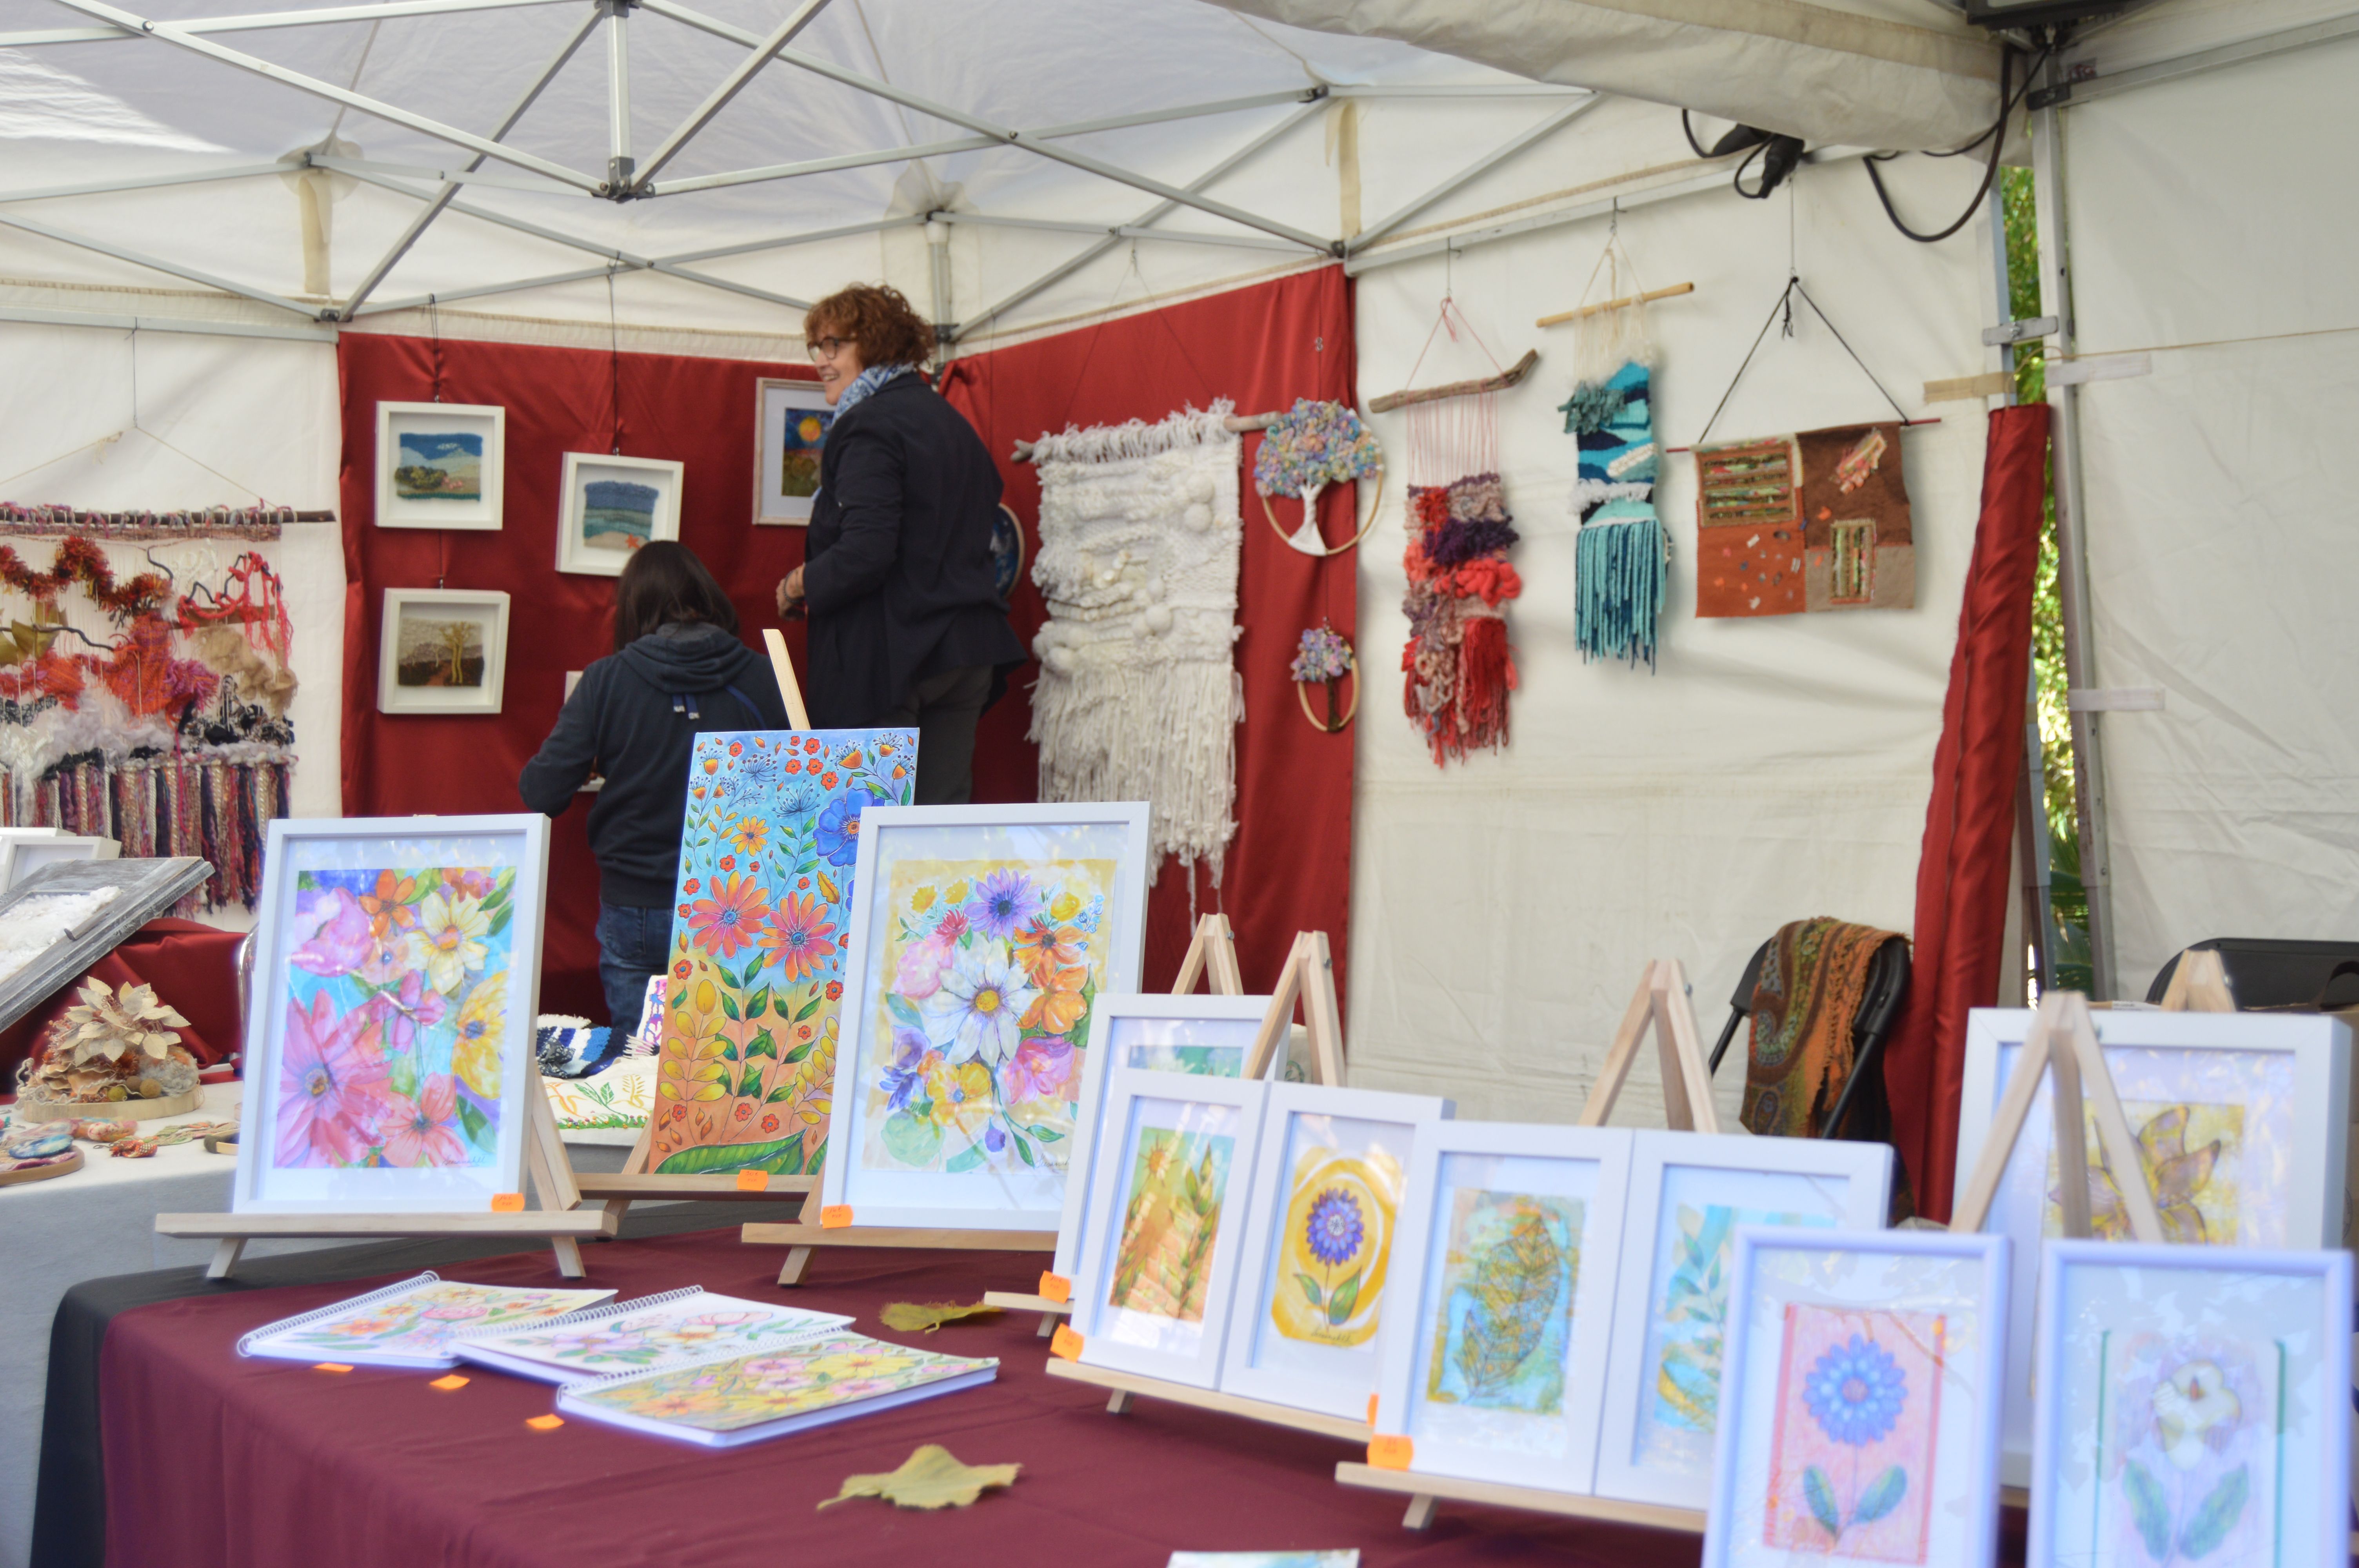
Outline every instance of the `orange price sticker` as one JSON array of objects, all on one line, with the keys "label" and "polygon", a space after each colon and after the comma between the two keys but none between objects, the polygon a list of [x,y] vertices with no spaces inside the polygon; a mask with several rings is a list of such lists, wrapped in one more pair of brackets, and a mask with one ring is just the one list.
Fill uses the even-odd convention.
[{"label": "orange price sticker", "polygon": [[494,1194],[490,1201],[491,1211],[497,1213],[522,1212],[525,1206],[524,1194],[520,1192]]},{"label": "orange price sticker", "polygon": [[1050,1271],[1043,1271],[1040,1276],[1037,1293],[1046,1300],[1068,1304],[1071,1301],[1071,1284],[1068,1278]]},{"label": "orange price sticker", "polygon": [[527,1419],[525,1423],[528,1428],[538,1431],[546,1432],[557,1430],[565,1424],[563,1419],[553,1414],[547,1414]]},{"label": "orange price sticker", "polygon": [[331,1373],[348,1373],[353,1369],[352,1365],[328,1362],[315,1364],[314,1369]]},{"label": "orange price sticker", "polygon": [[1413,1440],[1406,1435],[1378,1435],[1372,1438],[1367,1448],[1367,1463],[1374,1468],[1394,1470],[1408,1470],[1411,1465],[1413,1452]]},{"label": "orange price sticker", "polygon": [[831,1229],[850,1227],[853,1224],[853,1206],[848,1205],[822,1206],[820,1221],[821,1227]]},{"label": "orange price sticker", "polygon": [[1084,1346],[1084,1337],[1067,1325],[1060,1324],[1055,1329],[1049,1346],[1052,1355],[1068,1360],[1078,1361]]},{"label": "orange price sticker", "polygon": [[1373,1428],[1376,1420],[1379,1396],[1372,1391],[1368,1398],[1366,1415],[1367,1424]]},{"label": "orange price sticker", "polygon": [[432,1380],[429,1386],[440,1391],[454,1391],[466,1386],[471,1379],[463,1376],[453,1374]]},{"label": "orange price sticker", "polygon": [[769,1183],[769,1173],[763,1170],[742,1170],[735,1174],[737,1190],[756,1192],[766,1190]]}]

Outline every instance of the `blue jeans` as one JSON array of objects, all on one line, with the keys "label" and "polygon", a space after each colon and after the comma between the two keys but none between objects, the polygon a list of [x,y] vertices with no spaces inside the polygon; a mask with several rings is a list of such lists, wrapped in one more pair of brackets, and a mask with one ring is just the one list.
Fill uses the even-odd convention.
[{"label": "blue jeans", "polygon": [[647,908],[612,905],[601,902],[595,930],[600,948],[599,974],[609,1007],[612,1028],[618,1036],[635,1033],[639,1023],[647,981],[665,968],[673,913],[669,906]]}]

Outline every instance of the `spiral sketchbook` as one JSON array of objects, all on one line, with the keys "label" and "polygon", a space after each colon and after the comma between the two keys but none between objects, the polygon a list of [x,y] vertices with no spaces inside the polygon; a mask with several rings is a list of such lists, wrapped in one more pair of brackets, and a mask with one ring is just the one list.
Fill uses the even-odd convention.
[{"label": "spiral sketchbook", "polygon": [[849,1325],[853,1319],[710,1292],[693,1285],[658,1294],[592,1307],[523,1328],[466,1335],[451,1345],[461,1359],[544,1381],[571,1385],[620,1373],[669,1369],[733,1354],[750,1353]]},{"label": "spiral sketchbook", "polygon": [[622,1373],[561,1388],[556,1400],[559,1411],[716,1448],[756,1442],[987,1383],[996,1378],[997,1358],[959,1358],[835,1330],[755,1352],[722,1355],[685,1367]]},{"label": "spiral sketchbook", "polygon": [[236,1347],[241,1356],[361,1365],[445,1368],[459,1365],[451,1343],[461,1335],[521,1327],[599,1304],[614,1297],[614,1290],[565,1290],[509,1288],[445,1281],[430,1271],[364,1295],[265,1325],[241,1337]]}]

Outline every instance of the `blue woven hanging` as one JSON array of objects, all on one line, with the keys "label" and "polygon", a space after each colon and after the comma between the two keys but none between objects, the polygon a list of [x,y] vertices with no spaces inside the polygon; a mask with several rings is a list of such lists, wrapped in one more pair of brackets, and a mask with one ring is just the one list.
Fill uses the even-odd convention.
[{"label": "blue woven hanging", "polygon": [[1566,415],[1566,431],[1579,442],[1578,474],[1571,504],[1582,521],[1577,546],[1576,640],[1585,660],[1615,659],[1656,668],[1658,624],[1668,578],[1668,541],[1652,503],[1658,455],[1651,416],[1650,371],[1635,359],[1601,380],[1583,381],[1560,408]]}]

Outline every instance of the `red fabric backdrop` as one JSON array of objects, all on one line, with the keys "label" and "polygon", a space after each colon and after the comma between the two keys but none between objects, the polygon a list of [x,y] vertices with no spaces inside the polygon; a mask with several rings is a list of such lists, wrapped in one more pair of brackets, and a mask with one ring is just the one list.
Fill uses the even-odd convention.
[{"label": "red fabric backdrop", "polygon": [[1884,1060],[1897,1145],[1908,1168],[1919,1214],[1946,1222],[1951,1209],[1967,1012],[1997,1000],[2017,789],[2024,770],[2024,722],[2034,585],[2043,514],[2049,410],[2044,404],[1998,409],[1990,416],[1981,510],[1947,694],[1919,873],[1911,988],[1906,1014]]},{"label": "red fabric backdrop", "polygon": [[[945,394],[981,431],[1001,466],[1008,501],[1024,522],[1028,552],[1038,551],[1038,474],[1010,457],[1014,441],[1067,427],[1148,420],[1228,396],[1242,414],[1288,408],[1297,398],[1353,400],[1355,377],[1351,285],[1340,267],[1328,267],[957,360],[946,373]],[[1237,731],[1237,832],[1218,894],[1200,867],[1196,894],[1200,909],[1225,909],[1235,929],[1247,989],[1267,990],[1297,930],[1328,932],[1342,989],[1347,945],[1353,733],[1324,734],[1304,720],[1288,671],[1300,632],[1325,617],[1346,637],[1356,636],[1354,555],[1320,560],[1289,548],[1266,521],[1250,474],[1260,435],[1245,437],[1244,530],[1235,663],[1245,680],[1247,722]],[[1037,793],[1037,749],[1027,740],[1029,702],[1012,699],[985,716],[977,748],[977,798],[1028,800]],[[1168,861],[1152,892],[1143,985],[1168,989],[1190,936],[1189,881]],[[1352,490],[1330,488],[1321,499],[1322,526],[1329,540],[1348,539],[1353,527]],[[1011,604],[1016,630],[1027,642],[1046,617],[1039,593],[1026,576]],[[1277,517],[1289,532],[1301,521],[1299,502],[1274,503]],[[1028,687],[1038,666],[1017,676]]]}]

